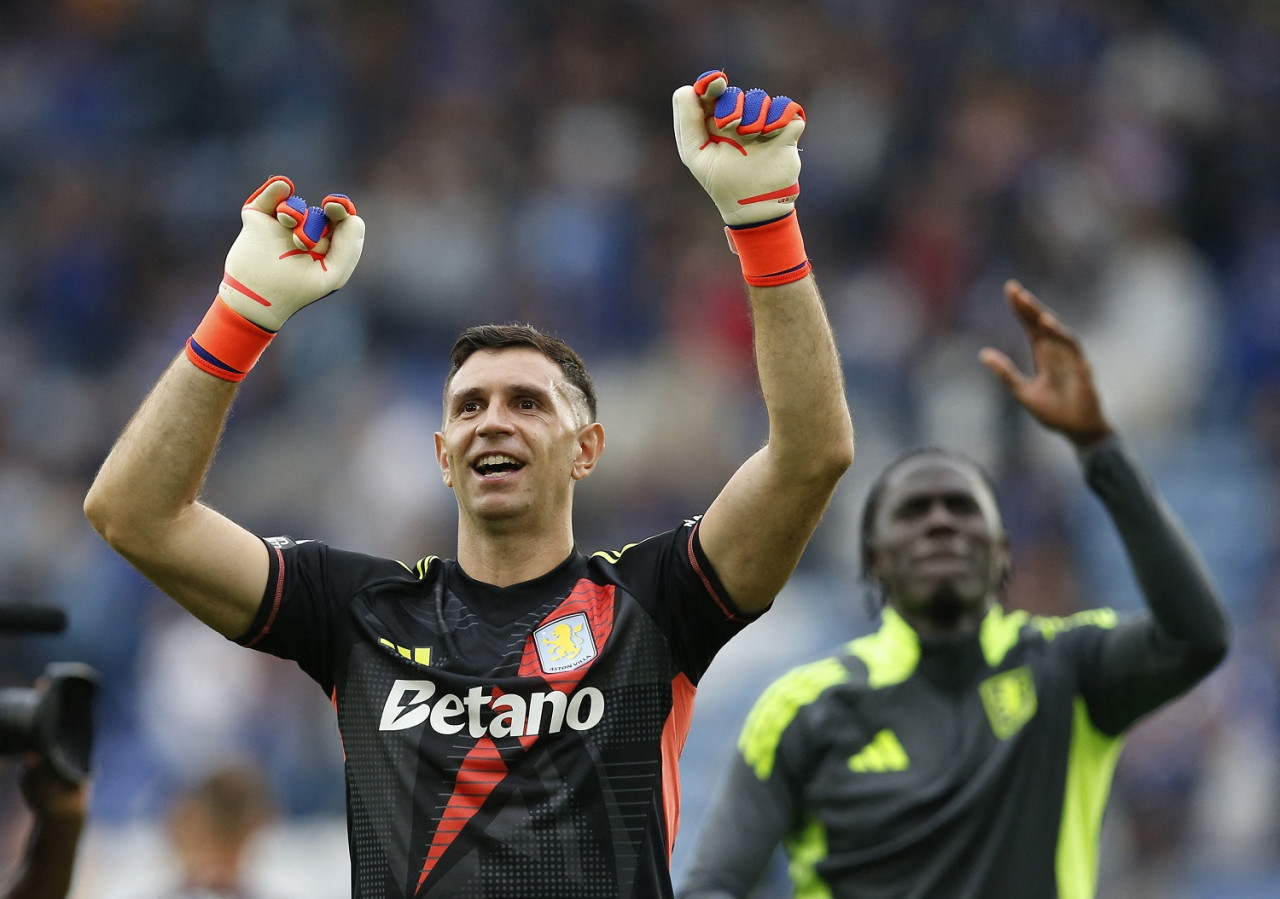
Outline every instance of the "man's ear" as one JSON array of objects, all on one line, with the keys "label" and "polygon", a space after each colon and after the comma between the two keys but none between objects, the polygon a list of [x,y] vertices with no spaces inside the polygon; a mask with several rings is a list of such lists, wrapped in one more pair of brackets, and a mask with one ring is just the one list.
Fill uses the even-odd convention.
[{"label": "man's ear", "polygon": [[602,426],[597,422],[584,427],[579,431],[578,440],[571,476],[575,481],[583,479],[591,473],[604,450],[605,444],[605,434]]},{"label": "man's ear", "polygon": [[441,471],[443,482],[446,487],[452,488],[452,478],[444,442],[443,434],[435,431],[434,436],[435,451],[438,464]]}]

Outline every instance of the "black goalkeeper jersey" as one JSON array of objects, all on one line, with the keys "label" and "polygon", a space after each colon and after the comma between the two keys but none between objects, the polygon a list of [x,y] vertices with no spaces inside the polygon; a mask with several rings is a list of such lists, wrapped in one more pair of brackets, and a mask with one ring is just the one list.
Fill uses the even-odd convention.
[{"label": "black goalkeeper jersey", "polygon": [[345,757],[353,896],[365,899],[421,896],[480,897],[670,897],[669,858],[678,818],[679,792],[676,764],[688,729],[695,687],[717,649],[752,619],[733,609],[698,545],[696,520],[615,553],[575,554],[539,579],[503,588],[471,580],[454,561],[430,557],[412,565],[282,537],[266,539],[272,558],[270,583],[255,622],[237,642],[294,661],[324,688],[335,706]]}]

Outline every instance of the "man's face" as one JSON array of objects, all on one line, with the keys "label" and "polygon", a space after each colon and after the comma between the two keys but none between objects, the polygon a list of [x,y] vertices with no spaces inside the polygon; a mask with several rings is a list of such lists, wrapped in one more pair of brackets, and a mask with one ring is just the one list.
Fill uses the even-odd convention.
[{"label": "man's face", "polygon": [[889,603],[914,624],[929,623],[943,629],[955,627],[963,621],[973,623],[995,598],[998,587],[1010,564],[1009,548],[994,497],[981,475],[968,464],[943,455],[925,454],[908,460],[892,474],[881,498],[872,536],[873,572],[885,587]]},{"label": "man's face", "polygon": [[532,511],[536,514],[568,513],[572,483],[589,473],[597,454],[590,438],[600,427],[586,422],[583,404],[572,401],[575,393],[558,366],[535,349],[521,348],[477,351],[459,367],[447,389],[442,430],[435,435],[436,451],[445,484],[454,490],[462,513],[473,519],[496,522],[518,518]]}]

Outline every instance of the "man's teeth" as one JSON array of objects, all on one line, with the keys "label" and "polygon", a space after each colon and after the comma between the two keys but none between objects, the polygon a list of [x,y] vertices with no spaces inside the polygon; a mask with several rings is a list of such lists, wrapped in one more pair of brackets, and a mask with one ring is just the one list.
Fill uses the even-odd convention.
[{"label": "man's teeth", "polygon": [[522,466],[516,459],[504,454],[491,454],[479,458],[474,465],[475,470],[484,475],[495,475],[517,469]]},{"label": "man's teeth", "polygon": [[508,464],[512,465],[517,464],[514,458],[504,455],[497,454],[481,457],[477,464],[481,466],[487,466],[504,464]]}]

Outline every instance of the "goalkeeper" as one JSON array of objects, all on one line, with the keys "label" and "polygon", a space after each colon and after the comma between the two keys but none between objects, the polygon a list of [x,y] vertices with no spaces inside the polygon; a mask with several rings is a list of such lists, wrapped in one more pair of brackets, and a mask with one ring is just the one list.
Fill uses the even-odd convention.
[{"label": "goalkeeper", "polygon": [[1087,899],[1095,894],[1100,826],[1124,732],[1143,716],[1192,687],[1218,664],[1227,650],[1227,624],[1216,589],[1174,519],[1121,443],[1103,413],[1086,358],[1076,338],[1020,284],[1008,282],[1005,295],[1029,336],[1037,373],[1028,378],[1001,352],[988,348],[980,355],[1039,424],[1066,437],[1077,451],[1085,480],[1115,523],[1148,604],[1148,613],[1123,622],[1108,608],[1052,619],[1002,609],[999,596],[1012,568],[1009,544],[989,479],[966,459],[936,448],[909,452],[890,465],[870,489],[860,527],[863,572],[886,602],[879,631],[845,645],[829,658],[793,670],[768,687],[747,718],[725,783],[705,823],[681,897],[719,899],[748,896],[779,841],[787,848],[796,896],[871,899]]},{"label": "goalkeeper", "polygon": [[407,564],[286,537],[261,538],[201,503],[200,491],[238,384],[291,314],[346,284],[359,259],[365,229],[350,198],[332,194],[315,208],[296,198],[288,178],[273,177],[248,199],[214,305],[119,437],[88,493],[85,513],[109,543],[177,602],[229,639],[297,662],[333,700],[345,752],[353,896],[671,896],[669,861],[678,819],[676,760],[687,731],[695,686],[718,648],[768,607],[789,577],[853,455],[853,434],[833,338],[795,219],[803,109],[789,98],[731,88],[723,72],[710,72],[673,94],[678,153],[719,208],[746,279],[759,377],[768,416],[768,442],[745,462],[704,513],[617,552],[583,553],[573,541],[572,506],[575,484],[592,473],[606,446],[591,380],[580,356],[558,339],[524,325],[474,326],[457,338],[444,388],[442,425],[433,442],[440,478],[455,493],[459,520],[455,558],[431,555]]}]

